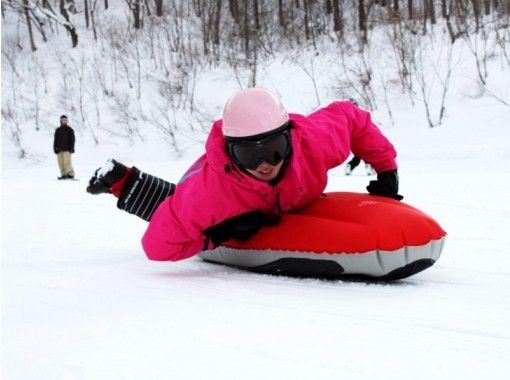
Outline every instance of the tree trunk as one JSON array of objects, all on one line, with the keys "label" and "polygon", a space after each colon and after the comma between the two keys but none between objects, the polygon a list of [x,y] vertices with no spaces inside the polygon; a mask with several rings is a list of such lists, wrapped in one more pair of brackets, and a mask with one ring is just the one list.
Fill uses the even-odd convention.
[{"label": "tree trunk", "polygon": [[[152,13],[151,14],[151,9],[148,1],[144,0],[140,0],[145,6],[147,17],[150,17]],[[143,19],[141,22],[141,23],[143,27]]]},{"label": "tree trunk", "polygon": [[411,20],[413,20],[414,16],[413,9],[413,0],[408,0],[408,18]]},{"label": "tree trunk", "polygon": [[88,29],[89,28],[89,24],[90,20],[89,19],[89,7],[88,0],[84,0],[84,12],[86,28]]},{"label": "tree trunk", "polygon": [[131,9],[133,14],[134,22],[133,26],[137,30],[141,28],[140,9],[140,0],[133,0],[131,3]]},{"label": "tree trunk", "polygon": [[33,52],[37,50],[37,48],[34,41],[32,26],[28,6],[29,6],[28,1],[29,0],[23,0],[24,11],[26,19],[29,34],[29,38],[31,47],[31,51]]},{"label": "tree trunk", "polygon": [[202,17],[202,5],[201,0],[192,0],[193,10],[194,8],[195,14],[196,16],[200,18]]},{"label": "tree trunk", "polygon": [[475,21],[476,28],[476,32],[478,32],[480,25],[480,7],[479,0],[471,0]]},{"label": "tree trunk", "polygon": [[283,0],[278,0],[278,17],[280,26],[283,27],[284,30],[286,30],[286,24],[283,9]]},{"label": "tree trunk", "polygon": [[34,22],[35,27],[36,27],[41,34],[42,37],[44,42],[46,42],[48,41],[44,30],[45,23],[39,18],[39,15],[34,14],[33,10],[30,10],[29,13],[30,17]]},{"label": "tree trunk", "polygon": [[431,23],[432,25],[436,24],[436,18],[434,6],[434,0],[428,0],[428,12],[430,17]]},{"label": "tree trunk", "polygon": [[484,0],[484,11],[485,15],[490,15],[490,0]]},{"label": "tree trunk", "polygon": [[155,0],[156,14],[157,17],[162,17],[163,15],[163,0]]},{"label": "tree trunk", "polygon": [[249,26],[248,9],[248,1],[250,0],[243,0],[243,21],[244,27],[243,29],[245,49],[245,53],[247,57],[250,55],[249,49],[250,45],[250,30]]},{"label": "tree trunk", "polygon": [[422,34],[425,35],[426,35],[427,31],[427,27],[428,9],[428,0],[424,0],[422,8],[422,14],[423,12],[422,21]]},{"label": "tree trunk", "polygon": [[441,0],[441,14],[443,18],[446,18],[447,16],[447,6],[446,1],[448,0]]},{"label": "tree trunk", "polygon": [[104,7],[106,11],[108,8],[108,0],[104,0]]},{"label": "tree trunk", "polygon": [[229,8],[231,15],[237,25],[240,21],[240,17],[238,0],[229,0]]},{"label": "tree trunk", "polygon": [[342,15],[340,14],[339,1],[340,0],[333,0],[332,5],[334,24],[334,31],[339,32],[343,32],[343,26]]},{"label": "tree trunk", "polygon": [[308,40],[310,37],[309,21],[308,6],[308,1],[310,0],[303,0],[304,6],[303,4],[304,10],[304,22],[305,34],[305,38]]},{"label": "tree trunk", "polygon": [[97,5],[96,1],[93,1],[91,5],[90,12],[90,18],[93,32],[94,38],[94,40],[98,41],[97,40],[98,36],[97,35],[97,30],[95,21],[95,17],[96,5]]},{"label": "tree trunk", "polygon": [[256,30],[259,30],[260,28],[260,22],[259,11],[258,0],[253,0],[253,14],[255,22],[255,26]]},{"label": "tree trunk", "polygon": [[69,1],[70,0],[60,0],[60,12],[61,14],[67,22],[67,24],[63,26],[66,28],[66,29],[70,34],[72,42],[72,46],[73,48],[77,46],[78,44],[78,36],[76,30],[74,26],[70,21],[70,18],[66,6]]},{"label": "tree trunk", "polygon": [[325,2],[326,8],[326,12],[329,16],[332,12],[332,5],[331,0],[326,0],[326,4]]},{"label": "tree trunk", "polygon": [[359,0],[358,3],[359,24],[359,29],[364,32],[366,32],[366,15],[365,11],[364,0]]},{"label": "tree trunk", "polygon": [[217,45],[219,45],[220,41],[220,22],[221,16],[222,0],[216,0],[216,6],[214,12],[214,16],[213,37],[213,43]]}]

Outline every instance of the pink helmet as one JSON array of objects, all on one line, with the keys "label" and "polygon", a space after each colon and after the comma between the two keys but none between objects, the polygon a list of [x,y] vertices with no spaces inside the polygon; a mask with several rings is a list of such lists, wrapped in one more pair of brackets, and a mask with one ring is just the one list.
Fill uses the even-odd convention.
[{"label": "pink helmet", "polygon": [[228,101],[223,111],[223,121],[222,130],[224,136],[233,138],[253,136],[265,133],[283,126],[289,120],[288,113],[277,98],[270,92],[261,88],[248,88],[235,93]]}]

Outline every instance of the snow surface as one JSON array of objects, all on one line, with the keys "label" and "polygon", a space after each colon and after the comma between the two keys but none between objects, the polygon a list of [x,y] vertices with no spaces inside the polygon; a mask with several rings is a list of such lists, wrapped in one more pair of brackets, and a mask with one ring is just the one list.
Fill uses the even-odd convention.
[{"label": "snow surface", "polygon": [[[106,138],[96,147],[84,130],[77,131],[77,148],[72,160],[79,181],[58,181],[57,161],[51,150],[52,130],[23,135],[29,158],[20,161],[4,137],[2,148],[2,379],[358,379],[507,379],[510,372],[510,205],[508,194],[510,186],[510,109],[490,97],[473,98],[476,92],[471,80],[456,79],[444,124],[433,129],[427,127],[420,107],[411,109],[407,100],[392,97],[394,126],[382,110],[373,115],[397,149],[403,200],[432,215],[449,234],[441,259],[432,267],[408,279],[389,284],[287,278],[255,274],[201,261],[198,257],[175,263],[151,262],[145,258],[139,241],[147,223],[115,209],[115,199],[108,195],[92,196],[85,192],[89,176],[110,157],[175,182],[202,150],[203,135],[181,139],[182,155],[172,154],[167,143],[151,136],[133,145]],[[276,61],[261,80],[264,86],[277,91],[291,111],[306,113],[316,106],[313,85],[300,69]],[[228,72],[211,73],[197,84],[200,100],[219,112],[224,101],[236,86]],[[361,166],[347,178],[342,167],[331,171],[328,190],[364,191],[369,179]],[[508,92],[510,78],[492,69],[490,79]],[[320,83],[321,102],[326,103],[327,83]],[[77,115],[68,115],[72,127]]]},{"label": "snow surface", "polygon": [[[88,178],[112,150],[79,143],[73,159],[79,182],[57,181],[57,163],[51,152],[51,136],[47,135],[48,151],[47,157],[20,161],[4,153],[2,172],[2,239],[3,379],[54,379],[85,378],[131,379],[150,378],[208,379],[265,378],[321,379],[332,378],[416,378],[503,379],[510,371],[510,259],[508,255],[510,210],[507,191],[510,184],[509,109],[488,99],[468,100],[451,109],[447,125],[431,129],[421,126],[384,129],[399,151],[401,190],[407,202],[434,216],[448,233],[445,250],[437,265],[408,279],[390,284],[376,284],[291,278],[254,274],[193,259],[175,263],[151,262],[144,257],[139,241],[146,223],[114,208],[115,201],[110,195],[92,196],[85,193]],[[174,160],[167,153],[144,161],[136,148],[113,149],[124,162],[175,181],[196,155]],[[329,189],[363,191],[369,179],[361,166],[348,178],[341,167],[331,172]],[[401,111],[399,124],[414,115]]]}]

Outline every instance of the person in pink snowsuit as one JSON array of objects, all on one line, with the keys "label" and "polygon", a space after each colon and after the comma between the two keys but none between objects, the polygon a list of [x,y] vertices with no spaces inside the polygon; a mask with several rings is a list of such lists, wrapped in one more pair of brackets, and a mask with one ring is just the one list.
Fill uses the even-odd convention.
[{"label": "person in pink snowsuit", "polygon": [[371,120],[369,113],[346,101],[337,101],[306,116],[287,112],[278,99],[268,91],[260,88],[250,88],[236,92],[225,105],[222,119],[214,122],[206,143],[206,151],[187,171],[176,185],[133,168],[129,168],[114,160],[96,171],[86,190],[93,194],[110,192],[118,197],[118,207],[150,222],[142,240],[142,245],[149,259],[161,261],[177,261],[193,256],[204,250],[212,249],[230,239],[248,239],[260,229],[277,223],[281,214],[300,209],[321,196],[327,184],[329,170],[342,164],[348,157],[351,151],[373,167],[379,176],[366,187],[369,193],[399,200],[396,155],[394,147]]}]

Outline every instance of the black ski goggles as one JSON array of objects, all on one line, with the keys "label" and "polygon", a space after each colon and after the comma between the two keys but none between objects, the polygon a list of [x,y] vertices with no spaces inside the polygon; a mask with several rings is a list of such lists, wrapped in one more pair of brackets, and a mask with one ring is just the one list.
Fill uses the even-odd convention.
[{"label": "black ski goggles", "polygon": [[227,139],[228,143],[228,151],[230,156],[237,165],[244,169],[255,170],[263,161],[273,166],[278,164],[288,156],[291,150],[291,142],[287,123],[276,132],[272,132],[267,136],[257,136],[250,140]]}]

